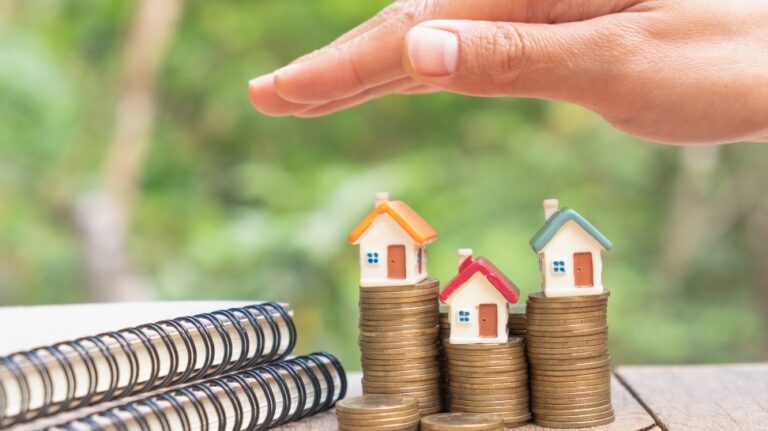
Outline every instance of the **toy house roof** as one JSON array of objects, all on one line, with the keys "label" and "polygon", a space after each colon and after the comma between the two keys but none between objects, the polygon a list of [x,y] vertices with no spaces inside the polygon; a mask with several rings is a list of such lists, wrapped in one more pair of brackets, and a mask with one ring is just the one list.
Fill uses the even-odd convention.
[{"label": "toy house roof", "polygon": [[510,303],[516,303],[519,298],[519,290],[515,284],[510,280],[496,267],[489,261],[481,257],[475,259],[469,257],[459,266],[459,274],[452,280],[448,284],[440,295],[440,301],[444,302],[454,293],[464,285],[475,273],[479,272],[484,275],[487,279],[504,297]]},{"label": "toy house roof", "polygon": [[437,238],[437,233],[429,224],[410,207],[402,201],[386,201],[377,206],[350,234],[348,239],[350,243],[356,244],[359,239],[374,222],[379,215],[387,214],[394,220],[419,244],[426,244]]},{"label": "toy house roof", "polygon": [[532,248],[537,252],[541,251],[552,238],[567,221],[572,220],[599,242],[606,251],[612,249],[612,243],[588,221],[577,212],[569,208],[563,208],[550,216],[545,223],[533,237],[530,241]]}]

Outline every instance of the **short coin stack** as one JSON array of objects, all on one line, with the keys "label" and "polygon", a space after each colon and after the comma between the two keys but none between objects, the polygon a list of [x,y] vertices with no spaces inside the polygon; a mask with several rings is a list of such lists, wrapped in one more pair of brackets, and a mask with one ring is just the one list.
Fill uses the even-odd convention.
[{"label": "short coin stack", "polygon": [[531,371],[532,408],[535,422],[542,426],[556,428],[579,428],[603,425],[613,422],[614,418],[610,394],[610,358],[607,348],[607,304],[609,291],[598,295],[563,297],[545,297],[540,293],[530,294],[527,304],[528,329],[527,338],[527,350]]},{"label": "short coin stack", "polygon": [[525,304],[509,304],[509,313],[508,328],[510,336],[519,336],[525,338],[527,330],[527,321]]},{"label": "short coin stack", "polygon": [[359,341],[363,372],[363,393],[368,394],[395,394],[417,398],[421,415],[428,415],[441,411],[439,353],[439,307],[437,298],[439,286],[438,280],[427,279],[415,285],[407,286],[394,286],[360,287],[360,332]]},{"label": "short coin stack", "polygon": [[418,430],[420,418],[417,401],[413,398],[394,395],[364,395],[359,397],[342,400],[336,404],[336,412],[340,431],[414,431]]},{"label": "short coin stack", "polygon": [[530,418],[527,368],[523,340],[519,337],[510,337],[505,344],[451,344],[445,339],[443,343],[448,360],[450,402],[449,400],[449,412],[486,413],[500,414],[506,427],[514,427],[527,422]]},{"label": "short coin stack", "polygon": [[422,418],[421,423],[420,431],[504,431],[505,427],[502,417],[498,415],[490,414],[460,413],[442,413]]}]

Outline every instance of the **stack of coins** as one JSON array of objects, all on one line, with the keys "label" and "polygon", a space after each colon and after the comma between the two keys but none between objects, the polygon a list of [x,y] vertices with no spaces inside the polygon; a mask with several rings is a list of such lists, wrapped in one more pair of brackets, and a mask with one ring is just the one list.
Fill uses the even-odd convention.
[{"label": "stack of coins", "polygon": [[510,304],[509,309],[509,313],[508,328],[510,336],[519,336],[525,338],[527,329],[527,321],[525,304]]},{"label": "stack of coins", "polygon": [[527,305],[528,328],[527,350],[531,371],[532,409],[535,422],[542,426],[556,428],[579,428],[603,425],[613,422],[614,414],[611,403],[610,388],[611,379],[609,354],[607,348],[607,306],[609,291],[598,295],[565,297],[545,297],[540,293],[530,294]]},{"label": "stack of coins", "polygon": [[418,400],[420,413],[426,415],[441,412],[440,390],[439,341],[439,305],[437,300],[439,285],[437,280],[427,279],[415,285],[407,286],[360,287],[360,332],[359,341],[363,373],[362,385],[364,394],[394,394],[410,396]]},{"label": "stack of coins", "polygon": [[492,414],[458,413],[442,413],[422,418],[420,430],[423,431],[505,431],[505,426],[501,416]]},{"label": "stack of coins", "polygon": [[420,418],[417,401],[413,398],[394,395],[364,395],[359,397],[342,400],[336,404],[336,410],[339,431],[358,431],[362,430],[373,431],[415,431],[419,429]]},{"label": "stack of coins", "polygon": [[450,324],[447,305],[441,304],[439,321],[440,329],[441,351],[439,356],[441,377],[440,386],[441,390],[442,408],[443,412],[447,410],[449,405],[449,389],[448,391],[449,376],[447,366],[447,358],[442,347],[442,343],[450,337]]},{"label": "stack of coins", "polygon": [[519,337],[510,337],[506,344],[450,344],[447,340],[443,343],[448,360],[450,404],[449,402],[449,412],[490,413],[501,415],[505,426],[510,427],[521,425],[530,419],[527,367],[523,340]]}]

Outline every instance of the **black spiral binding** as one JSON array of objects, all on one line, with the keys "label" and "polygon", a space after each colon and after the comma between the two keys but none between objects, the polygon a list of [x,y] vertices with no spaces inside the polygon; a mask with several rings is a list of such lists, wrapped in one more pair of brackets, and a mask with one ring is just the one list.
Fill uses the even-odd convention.
[{"label": "black spiral binding", "polygon": [[[333,355],[322,352],[241,371],[163,392],[147,398],[115,407],[50,428],[47,431],[70,430],[99,430],[111,427],[120,431],[131,429],[131,425],[137,425],[143,430],[150,430],[149,415],[154,416],[163,431],[170,431],[172,421],[167,412],[173,412],[181,426],[180,430],[189,430],[199,424],[201,430],[264,430],[329,409],[346,395],[347,381],[343,367]],[[234,413],[233,417],[227,418],[224,403],[228,403]],[[262,416],[260,401],[268,408],[267,412]],[[312,388],[312,403],[308,405],[309,387]],[[205,405],[212,406],[215,415],[211,416]],[[238,387],[245,395],[244,399],[235,392]],[[251,418],[247,423],[243,422],[247,412]],[[215,429],[210,425],[215,422],[219,424]],[[194,415],[190,415],[190,410],[194,410]]]},{"label": "black spiral binding", "polygon": [[[0,428],[6,427],[71,410],[153,390],[159,389],[284,359],[292,352],[296,342],[296,329],[289,312],[278,303],[264,303],[167,320],[100,334],[14,354],[0,358],[0,366],[6,369],[13,383],[18,389],[21,407],[18,414],[8,415],[8,382],[0,381]],[[30,405],[32,388],[29,376],[22,370],[25,361],[42,382],[43,406],[34,408]],[[68,347],[85,367],[88,378],[86,395],[79,397],[75,393],[78,386],[75,363],[61,350]],[[51,373],[52,365],[63,372],[66,387],[64,399],[54,404],[54,380]],[[166,350],[170,363],[168,375],[160,376],[160,354],[150,339],[150,335],[156,335]],[[128,336],[137,338],[149,355],[148,364],[141,363],[138,353],[131,345]],[[118,358],[108,344],[111,339],[118,346],[128,363],[127,367],[119,367]],[[99,372],[93,354],[102,355],[109,372]],[[149,378],[144,382],[139,382],[139,367],[149,367]],[[221,364],[213,365],[215,358],[219,356],[216,350],[216,340],[223,345]],[[222,322],[230,323],[235,329],[237,341],[230,336]],[[285,336],[281,333],[281,325],[288,333],[288,348],[281,347]],[[110,382],[105,390],[96,390],[101,378]],[[200,352],[193,336],[199,337],[205,347]],[[204,355],[203,364],[198,370],[195,366],[200,354]],[[265,331],[269,331],[272,341],[271,345],[266,345]],[[240,354],[233,358],[236,342],[240,345]],[[120,387],[121,376],[128,375],[127,383]],[[181,337],[181,343],[173,343],[173,335]],[[51,358],[46,362],[40,355],[44,352]],[[184,349],[186,360],[182,362],[180,349]],[[154,410],[157,406],[150,401],[146,406]],[[147,426],[146,421],[136,419],[141,426]],[[256,350],[249,357],[249,352],[254,345]],[[127,410],[132,415],[139,411]],[[195,396],[193,392],[181,395]]]}]

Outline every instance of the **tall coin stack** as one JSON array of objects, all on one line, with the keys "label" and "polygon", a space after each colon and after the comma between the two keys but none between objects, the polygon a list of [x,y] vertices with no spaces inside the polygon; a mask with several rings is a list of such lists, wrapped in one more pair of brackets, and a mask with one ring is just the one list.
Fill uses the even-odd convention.
[{"label": "tall coin stack", "polygon": [[441,411],[439,349],[439,310],[438,297],[439,281],[427,279],[413,286],[390,286],[360,287],[360,332],[359,341],[364,378],[362,382],[364,394],[396,394],[416,398],[422,417]]},{"label": "tall coin stack", "polygon": [[450,344],[447,339],[443,343],[448,360],[450,402],[449,403],[449,412],[494,413],[503,417],[504,425],[509,428],[521,425],[530,419],[527,367],[523,340],[519,337],[510,337],[506,344]]},{"label": "tall coin stack", "polygon": [[447,411],[449,404],[449,392],[448,387],[449,379],[447,363],[447,360],[442,343],[449,339],[450,335],[450,322],[447,305],[441,304],[440,309],[439,326],[440,324],[440,353],[439,357],[441,377],[440,385],[442,405],[442,411]]},{"label": "tall coin stack", "polygon": [[527,335],[527,350],[531,373],[532,409],[536,425],[554,428],[582,428],[607,424],[615,421],[610,394],[610,358],[607,348],[607,306],[609,291],[597,295],[560,297],[545,297],[540,293],[530,294],[527,303],[528,330]]}]

